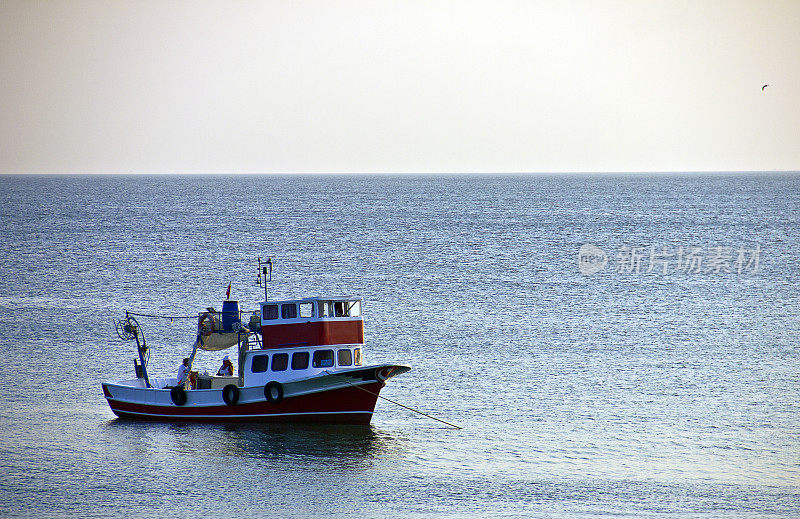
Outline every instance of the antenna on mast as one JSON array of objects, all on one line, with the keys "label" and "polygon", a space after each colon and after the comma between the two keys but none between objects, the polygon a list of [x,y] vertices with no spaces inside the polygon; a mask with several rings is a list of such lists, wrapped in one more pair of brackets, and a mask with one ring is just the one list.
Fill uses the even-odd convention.
[{"label": "antenna on mast", "polygon": [[264,281],[263,284],[265,296],[265,301],[267,300],[268,288],[268,282],[271,282],[272,266],[272,260],[269,256],[266,261],[262,263],[261,256],[258,259],[259,264],[257,282],[258,286],[262,286],[262,273]]}]

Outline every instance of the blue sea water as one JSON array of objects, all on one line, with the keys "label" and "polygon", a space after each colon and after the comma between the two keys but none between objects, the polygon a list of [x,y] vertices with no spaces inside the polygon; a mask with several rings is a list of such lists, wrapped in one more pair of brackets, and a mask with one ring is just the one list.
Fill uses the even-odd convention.
[{"label": "blue sea water", "polygon": [[[582,517],[799,517],[800,505],[800,174],[669,175],[361,176],[0,176],[0,477],[1,516],[6,517]],[[107,407],[98,382],[132,376],[134,349],[115,335],[112,321],[126,310],[185,316],[222,302],[228,283],[245,308],[255,308],[264,293],[255,283],[257,257],[276,261],[270,298],[337,294],[364,297],[366,362],[398,361],[413,365],[413,371],[391,380],[382,395],[464,427],[460,431],[380,400],[370,426],[153,424],[117,420]],[[170,376],[191,347],[194,323],[183,320],[141,319],[152,352],[151,371]],[[587,274],[578,252],[591,243],[595,272]],[[198,365],[215,370],[220,358],[207,354]]]}]

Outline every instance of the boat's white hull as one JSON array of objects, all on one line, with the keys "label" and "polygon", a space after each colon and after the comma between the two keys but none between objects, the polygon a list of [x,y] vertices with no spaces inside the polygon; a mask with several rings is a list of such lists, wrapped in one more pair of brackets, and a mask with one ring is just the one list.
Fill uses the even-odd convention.
[{"label": "boat's white hull", "polygon": [[388,378],[409,370],[409,366],[393,365],[382,365],[339,371],[280,384],[280,395],[276,390],[270,398],[264,386],[240,387],[228,389],[209,389],[183,390],[147,388],[141,379],[102,383],[103,391],[111,409],[119,418],[168,421],[192,421],[249,422],[288,421],[354,423],[369,423],[380,391]]}]

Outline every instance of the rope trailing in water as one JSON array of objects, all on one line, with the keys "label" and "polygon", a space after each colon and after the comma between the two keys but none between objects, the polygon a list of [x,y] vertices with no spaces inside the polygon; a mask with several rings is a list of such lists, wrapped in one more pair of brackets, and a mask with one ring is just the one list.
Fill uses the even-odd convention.
[{"label": "rope trailing in water", "polygon": [[[372,392],[345,379],[344,381],[350,385],[377,397],[413,412],[445,424],[449,426],[459,430],[463,429],[462,427],[430,415],[428,414],[395,401],[388,398]],[[324,372],[330,375],[334,375],[326,370]]]}]

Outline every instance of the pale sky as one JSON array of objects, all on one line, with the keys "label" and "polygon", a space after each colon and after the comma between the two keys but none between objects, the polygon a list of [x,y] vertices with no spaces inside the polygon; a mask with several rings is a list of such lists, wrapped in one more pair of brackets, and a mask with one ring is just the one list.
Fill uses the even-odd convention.
[{"label": "pale sky", "polygon": [[658,1],[380,1],[16,1],[0,0],[0,173],[530,172],[800,170],[800,1]]}]

